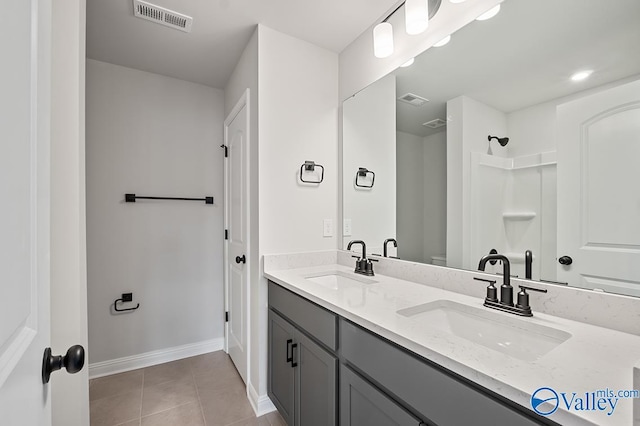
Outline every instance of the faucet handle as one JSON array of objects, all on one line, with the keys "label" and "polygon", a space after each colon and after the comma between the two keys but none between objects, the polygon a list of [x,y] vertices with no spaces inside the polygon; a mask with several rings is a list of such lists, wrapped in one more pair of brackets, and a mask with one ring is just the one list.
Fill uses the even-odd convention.
[{"label": "faucet handle", "polygon": [[489,283],[486,290],[486,295],[485,302],[489,301],[490,302],[498,302],[497,293],[497,289],[495,286],[496,280],[486,279],[482,278],[474,277],[474,280],[481,281]]},{"label": "faucet handle", "polygon": [[530,290],[544,293],[548,293],[546,289],[539,289],[522,285],[520,285],[520,291],[517,295],[517,301],[516,308],[526,313],[531,314],[531,309],[529,303],[529,295],[525,290]]},{"label": "faucet handle", "polygon": [[523,290],[520,291],[526,293],[526,290],[530,290],[545,293],[549,290],[545,289],[539,289],[527,286],[521,285],[518,286]]}]

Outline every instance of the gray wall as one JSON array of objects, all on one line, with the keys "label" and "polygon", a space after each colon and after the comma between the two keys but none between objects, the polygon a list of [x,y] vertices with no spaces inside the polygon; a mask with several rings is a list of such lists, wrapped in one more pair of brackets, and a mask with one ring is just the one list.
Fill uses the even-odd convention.
[{"label": "gray wall", "polygon": [[[223,162],[221,149],[224,99],[222,90],[92,60],[87,60],[86,132],[88,295],[90,363],[95,363],[185,345],[218,339],[221,346],[223,335],[223,276],[222,271],[223,227]],[[170,201],[123,203],[126,192],[149,195],[193,197],[215,196],[215,204]],[[135,301],[140,303],[140,309],[132,313],[113,315],[111,304],[124,292],[133,292]]]},{"label": "gray wall", "polygon": [[431,263],[431,256],[446,254],[446,202],[446,132],[443,131],[424,138],[404,132],[397,132],[397,224],[398,256],[405,260]]}]

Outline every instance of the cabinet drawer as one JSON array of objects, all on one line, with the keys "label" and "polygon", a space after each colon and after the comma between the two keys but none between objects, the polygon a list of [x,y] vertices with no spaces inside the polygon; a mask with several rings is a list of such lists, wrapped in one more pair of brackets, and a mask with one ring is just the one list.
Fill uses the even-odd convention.
[{"label": "cabinet drawer", "polygon": [[425,425],[376,388],[343,364],[340,368],[340,425],[345,426],[414,426]]},{"label": "cabinet drawer", "polygon": [[341,318],[340,323],[340,337],[341,353],[350,363],[384,388],[398,400],[402,401],[422,415],[429,421],[442,426],[467,424],[492,426],[496,425],[525,426],[554,423],[542,418],[538,420],[533,412],[529,415],[522,413],[459,379],[427,363],[416,356]]},{"label": "cabinet drawer", "polygon": [[294,323],[298,328],[302,329],[319,341],[334,351],[337,349],[337,316],[323,308],[320,307],[270,281],[269,280],[268,294],[269,306]]}]

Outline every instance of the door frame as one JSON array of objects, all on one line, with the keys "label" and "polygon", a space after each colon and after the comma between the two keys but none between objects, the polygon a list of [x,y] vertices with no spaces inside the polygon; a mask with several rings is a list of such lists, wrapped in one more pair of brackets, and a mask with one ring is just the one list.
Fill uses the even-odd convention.
[{"label": "door frame", "polygon": [[[250,97],[250,89],[246,88],[227,117],[224,121],[224,128],[223,147],[228,150],[228,128],[241,110],[246,107],[247,126],[245,158],[245,173],[246,191],[244,203],[247,212],[246,217],[246,259],[245,269],[247,276],[245,292],[245,305],[246,343],[246,367],[247,389],[249,389],[250,377],[250,364],[251,342],[250,321],[251,317],[250,306],[251,295],[250,274],[252,262],[251,255],[251,238],[250,213],[251,209],[250,194],[251,190],[250,175],[251,130]],[[229,240],[224,239],[223,260],[224,301],[225,315],[229,310],[230,301],[228,264],[229,258]],[[223,230],[229,229],[229,216],[228,212],[229,202],[229,196],[228,157],[223,157],[224,193],[224,211]],[[224,333],[224,350],[228,354],[229,344],[229,322],[225,320]]]}]

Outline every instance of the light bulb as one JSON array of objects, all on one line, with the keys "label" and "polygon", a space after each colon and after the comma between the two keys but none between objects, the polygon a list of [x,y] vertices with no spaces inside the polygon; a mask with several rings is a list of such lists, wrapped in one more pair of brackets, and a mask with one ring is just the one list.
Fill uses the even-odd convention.
[{"label": "light bulb", "polygon": [[499,4],[494,7],[493,8],[477,17],[476,20],[481,21],[487,20],[492,18],[497,15],[500,10],[500,4]]},{"label": "light bulb", "polygon": [[373,32],[374,55],[378,58],[385,58],[389,56],[393,53],[394,48],[393,41],[393,29],[391,24],[387,22],[383,22],[375,26]]},{"label": "light bulb", "polygon": [[428,0],[406,0],[405,5],[405,22],[407,34],[412,35],[420,34],[426,30],[428,26]]},{"label": "light bulb", "polygon": [[448,44],[451,39],[451,35],[449,35],[447,36],[438,42],[433,45],[435,47],[441,47],[447,44]]},{"label": "light bulb", "polygon": [[592,73],[594,71],[590,70],[585,70],[583,71],[577,72],[571,76],[571,80],[576,81],[580,81],[584,80],[589,77]]},{"label": "light bulb", "polygon": [[400,65],[400,67],[406,67],[410,66],[415,62],[415,58],[411,58],[411,59],[404,63],[405,64]]}]

